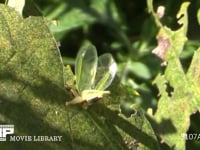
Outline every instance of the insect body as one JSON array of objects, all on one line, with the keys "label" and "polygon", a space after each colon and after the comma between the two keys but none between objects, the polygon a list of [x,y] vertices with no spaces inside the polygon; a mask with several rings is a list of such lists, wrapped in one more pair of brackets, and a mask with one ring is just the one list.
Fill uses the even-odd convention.
[{"label": "insect body", "polygon": [[111,92],[109,91],[104,91],[111,83],[113,80],[115,76],[117,70],[117,66],[116,63],[111,54],[105,53],[107,54],[101,55],[98,59],[96,48],[92,45],[87,45],[82,48],[79,52],[76,58],[75,68],[76,84],[76,90],[73,89],[71,90],[74,96],[75,96],[73,100],[69,101],[66,102],[66,105],[81,103],[85,102],[89,103],[89,104],[94,102],[97,101],[103,97],[103,95],[108,94]]}]

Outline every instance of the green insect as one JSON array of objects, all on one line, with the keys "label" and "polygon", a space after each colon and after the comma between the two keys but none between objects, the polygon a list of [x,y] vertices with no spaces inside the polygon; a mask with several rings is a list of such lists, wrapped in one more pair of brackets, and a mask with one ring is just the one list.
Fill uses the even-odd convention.
[{"label": "green insect", "polygon": [[66,102],[66,105],[81,103],[85,102],[89,104],[94,102],[97,101],[103,97],[103,95],[108,94],[111,92],[109,91],[104,91],[111,83],[113,80],[116,74],[117,70],[117,65],[111,54],[107,53],[102,55],[98,58],[96,48],[92,45],[88,44],[80,49],[76,58],[75,66],[76,86],[76,90],[73,89],[71,90],[75,98],[71,100]]}]

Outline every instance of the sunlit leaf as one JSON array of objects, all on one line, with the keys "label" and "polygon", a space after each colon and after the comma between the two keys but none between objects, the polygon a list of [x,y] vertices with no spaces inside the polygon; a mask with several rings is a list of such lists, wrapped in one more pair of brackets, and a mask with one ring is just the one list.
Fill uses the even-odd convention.
[{"label": "sunlit leaf", "polygon": [[60,54],[55,41],[47,25],[47,21],[42,17],[29,17],[25,19],[22,18],[17,11],[5,5],[0,4],[0,9],[0,102],[1,100],[0,109],[0,120],[1,124],[14,124],[14,136],[20,136],[27,135],[25,136],[54,135],[59,135],[63,137],[62,141],[59,145],[55,142],[37,142],[31,141],[27,143],[23,141],[17,142],[0,142],[0,148],[9,150],[18,149],[25,150],[30,148],[39,150],[50,149],[58,149],[63,150],[63,147],[71,149],[71,143],[70,136],[68,133],[68,128],[65,107],[65,99],[68,97],[63,88],[64,83],[63,78],[63,66]]},{"label": "sunlit leaf", "polygon": [[[160,96],[157,108],[155,114],[151,116],[153,120],[152,124],[155,130],[160,137],[161,138],[161,142],[165,142],[170,148],[177,149],[185,149],[185,144],[186,140],[183,135],[186,134],[188,129],[190,125],[190,115],[199,110],[200,103],[199,98],[200,91],[198,87],[199,85],[199,73],[200,75],[199,66],[199,50],[196,51],[188,71],[185,73],[182,66],[180,59],[180,55],[184,49],[184,45],[187,40],[186,33],[187,35],[188,19],[188,15],[187,10],[190,3],[188,2],[183,2],[177,16],[177,21],[181,26],[175,31],[163,25],[159,26],[160,28],[157,36],[159,41],[163,36],[165,40],[160,41],[164,44],[158,43],[158,47],[157,52],[161,52],[158,54],[162,54],[160,58],[164,59],[167,62],[164,74],[162,75],[159,74],[154,81],[157,86],[159,90],[159,96]],[[152,6],[149,6],[149,9],[152,9]],[[155,17],[154,19],[158,21]]]}]

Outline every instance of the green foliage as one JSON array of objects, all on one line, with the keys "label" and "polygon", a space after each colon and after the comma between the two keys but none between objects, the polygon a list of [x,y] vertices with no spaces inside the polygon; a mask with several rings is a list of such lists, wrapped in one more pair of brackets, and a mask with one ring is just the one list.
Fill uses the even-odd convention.
[{"label": "green foliage", "polygon": [[156,137],[148,121],[145,117],[143,111],[138,108],[129,107],[138,113],[136,116],[132,115],[127,118],[121,112],[119,108],[119,101],[122,96],[125,100],[129,98],[125,91],[121,93],[115,91],[118,87],[118,91],[123,91],[123,87],[121,87],[117,81],[112,90],[113,95],[104,99],[100,102],[90,106],[85,107],[81,105],[71,106],[65,107],[65,101],[71,98],[64,89],[64,83],[71,84],[74,79],[69,67],[66,66],[63,73],[63,66],[59,52],[54,38],[48,28],[46,20],[41,17],[29,17],[25,19],[21,18],[15,10],[4,5],[0,5],[0,18],[1,22],[0,26],[1,30],[0,41],[1,39],[0,50],[1,65],[0,72],[0,99],[1,97],[0,122],[3,124],[15,124],[15,136],[27,135],[31,136],[36,135],[48,135],[50,136],[59,135],[63,137],[61,142],[35,142],[1,142],[0,147],[3,149],[34,149],[73,149],[101,149],[105,148],[110,149],[150,149],[159,149]]}]

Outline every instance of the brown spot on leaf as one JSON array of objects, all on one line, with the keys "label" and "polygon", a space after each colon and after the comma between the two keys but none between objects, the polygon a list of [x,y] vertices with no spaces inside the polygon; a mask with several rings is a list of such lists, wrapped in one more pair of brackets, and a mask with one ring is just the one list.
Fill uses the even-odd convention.
[{"label": "brown spot on leaf", "polygon": [[168,47],[169,49],[170,44],[170,40],[169,39],[162,36],[160,36],[159,38],[158,36],[157,43],[158,41],[158,46],[154,49],[153,49],[152,53],[154,54],[163,60],[164,60],[164,58],[166,54]]}]

